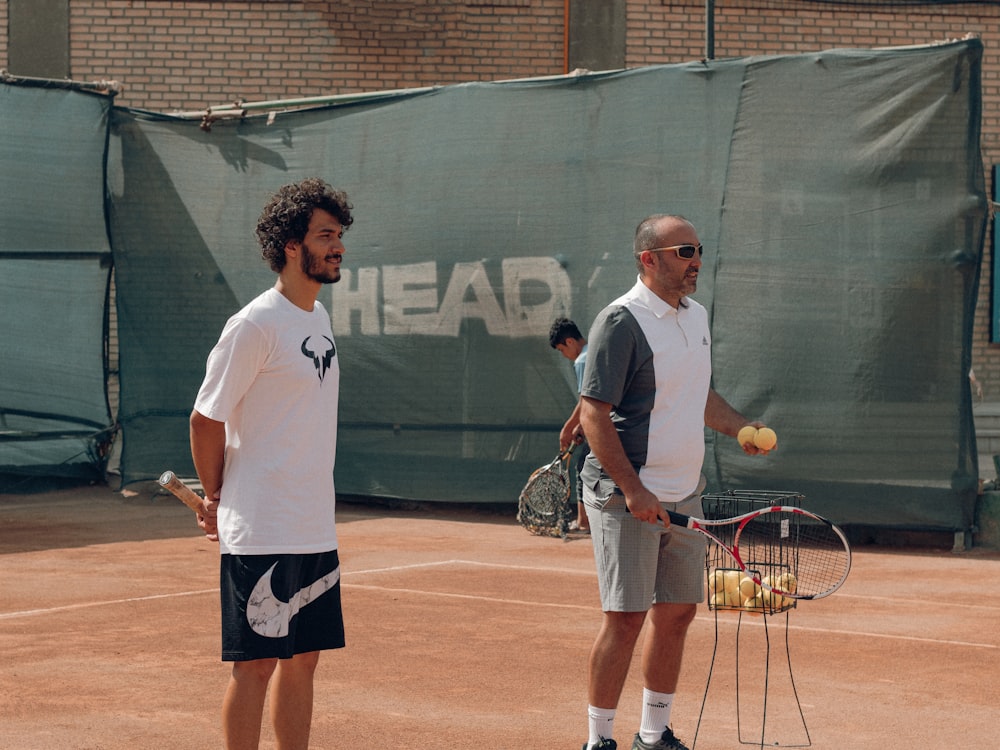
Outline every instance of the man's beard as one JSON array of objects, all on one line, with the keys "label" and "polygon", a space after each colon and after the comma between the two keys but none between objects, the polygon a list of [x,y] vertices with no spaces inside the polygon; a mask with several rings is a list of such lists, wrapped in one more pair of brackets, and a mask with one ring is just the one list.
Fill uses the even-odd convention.
[{"label": "man's beard", "polygon": [[[331,271],[325,267],[326,261],[326,256],[321,257],[313,252],[305,242],[302,243],[303,252],[301,256],[301,268],[303,272],[308,278],[323,284],[329,284],[336,283],[341,279],[341,274],[339,266]],[[342,254],[337,254],[338,260],[342,258]]]}]

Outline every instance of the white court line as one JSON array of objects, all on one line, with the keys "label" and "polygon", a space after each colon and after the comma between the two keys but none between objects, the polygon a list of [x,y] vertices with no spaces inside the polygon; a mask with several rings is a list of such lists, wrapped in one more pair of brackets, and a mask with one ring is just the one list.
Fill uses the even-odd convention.
[{"label": "white court line", "polygon": [[[349,588],[396,593],[480,601],[536,607],[593,611],[593,605],[561,604],[465,594],[359,584],[343,584]],[[1000,645],[996,644],[971,642],[871,632],[788,625],[789,630],[912,642],[1000,650]],[[492,568],[571,573],[594,575],[593,571],[586,571],[530,566],[522,566],[465,560],[448,560],[345,572],[343,577],[366,574],[458,565],[488,567]],[[219,588],[96,602],[91,602],[40,609],[6,613],[0,613],[0,620],[17,618],[103,606],[217,593]],[[699,615],[694,619],[706,622],[716,622],[714,617]],[[746,624],[763,628],[763,623],[752,622]],[[724,618],[731,626],[735,626],[734,618]],[[865,597],[876,599],[880,597]]]},{"label": "white court line", "polygon": [[515,570],[521,570],[564,573],[572,573],[592,576],[596,575],[593,569],[586,570],[532,566],[527,566],[456,559],[451,560],[419,563],[381,568],[353,571],[344,571],[343,576],[356,575],[414,569],[418,568],[455,565],[475,566]]},{"label": "white court line", "polygon": [[[853,636],[859,636],[865,638],[876,638],[930,644],[947,645],[1000,650],[1000,644],[996,644],[960,641],[947,639],[940,639],[894,634],[803,626],[793,625],[788,625],[788,629],[796,631]],[[707,616],[696,616],[695,619],[714,623],[714,618]],[[747,624],[758,627],[763,627],[763,623],[752,622]],[[726,621],[736,619],[726,617]],[[728,624],[735,626],[735,621]],[[776,625],[778,629],[784,626]]]},{"label": "white court line", "polygon": [[169,594],[152,595],[114,600],[89,602],[38,609],[4,613],[0,613],[0,620],[76,610],[95,607],[99,607],[145,601],[174,598],[212,593],[217,593],[219,588],[196,591],[181,592]]},{"label": "white court line", "polygon": [[[106,606],[164,599],[219,593],[219,588],[215,588],[166,594],[152,595],[113,600],[88,602],[44,608],[4,613],[0,613],[0,620],[32,616]],[[372,573],[395,571],[417,568],[439,566],[455,564],[467,564],[471,565],[482,564],[472,561],[450,560],[443,561],[356,571],[345,572],[344,576]]]},{"label": "white court line", "polygon": [[[837,600],[846,598],[880,602],[893,601],[899,600],[897,597],[889,596],[877,596],[846,593],[842,591],[836,593]],[[950,608],[955,608],[976,609],[1000,612],[1000,606],[987,604],[972,604],[957,602],[948,602],[941,605]]]}]

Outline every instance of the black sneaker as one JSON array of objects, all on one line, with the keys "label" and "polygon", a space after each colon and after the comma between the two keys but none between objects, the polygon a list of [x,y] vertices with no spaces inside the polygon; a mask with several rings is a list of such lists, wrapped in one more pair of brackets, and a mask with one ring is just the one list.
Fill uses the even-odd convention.
[{"label": "black sneaker", "polygon": [[[594,746],[592,750],[617,750],[617,745],[614,740],[602,738],[598,744]],[[589,742],[585,742],[582,747],[582,750],[591,750]]]},{"label": "black sneaker", "polygon": [[633,741],[632,750],[690,750],[685,744],[675,737],[671,729],[667,728],[658,741],[652,744],[646,743],[637,733]]}]

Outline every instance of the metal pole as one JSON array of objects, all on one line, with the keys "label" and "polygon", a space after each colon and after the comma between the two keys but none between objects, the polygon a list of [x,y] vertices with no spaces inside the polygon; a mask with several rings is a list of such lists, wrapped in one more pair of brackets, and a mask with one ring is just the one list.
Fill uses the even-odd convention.
[{"label": "metal pole", "polygon": [[715,52],[714,25],[714,16],[715,4],[714,0],[706,0],[705,5],[705,57],[708,61],[714,59]]}]

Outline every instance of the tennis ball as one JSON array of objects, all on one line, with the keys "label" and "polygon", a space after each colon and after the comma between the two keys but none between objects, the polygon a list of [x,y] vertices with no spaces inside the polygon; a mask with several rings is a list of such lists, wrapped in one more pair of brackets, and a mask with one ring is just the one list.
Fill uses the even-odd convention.
[{"label": "tennis ball", "polygon": [[724,592],[726,606],[732,608],[740,608],[743,604],[743,600],[738,589],[732,591],[728,590]]},{"label": "tennis ball", "polygon": [[760,591],[759,587],[749,576],[744,576],[740,582],[739,589],[744,600],[751,600],[755,598]]},{"label": "tennis ball", "polygon": [[735,598],[739,595],[739,591],[741,575],[740,571],[734,570],[726,570],[724,576],[724,588],[727,594],[728,595]]},{"label": "tennis ball", "polygon": [[777,437],[775,431],[766,427],[762,427],[756,431],[753,441],[755,446],[762,450],[771,450],[777,445]]},{"label": "tennis ball", "polygon": [[791,594],[796,593],[797,587],[797,580],[793,573],[783,573],[778,579],[775,586],[786,593]]},{"label": "tennis ball", "polygon": [[725,591],[720,591],[711,595],[710,604],[712,607],[719,608],[726,606]]},{"label": "tennis ball", "polygon": [[775,611],[782,611],[788,608],[792,604],[794,600],[785,597],[777,593],[772,593],[772,606]]},{"label": "tennis ball", "polygon": [[741,446],[750,444],[754,444],[758,429],[752,425],[746,425],[739,430],[737,437],[738,442]]},{"label": "tennis ball", "polygon": [[714,593],[724,591],[725,587],[725,571],[718,569],[713,569],[709,578],[709,584],[711,592]]},{"label": "tennis ball", "polygon": [[758,614],[765,610],[765,604],[763,598],[763,594],[767,592],[762,592],[754,597],[750,598],[745,601],[743,606],[745,610]]}]

